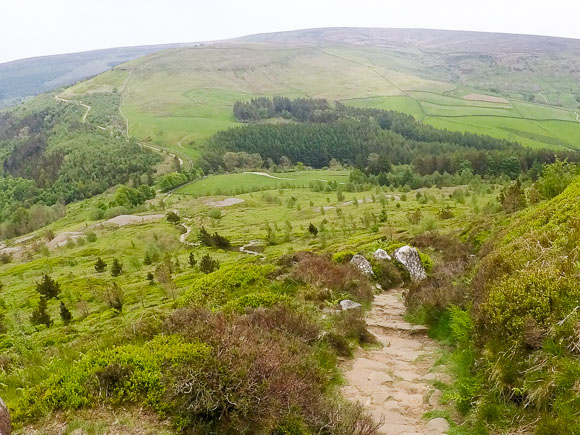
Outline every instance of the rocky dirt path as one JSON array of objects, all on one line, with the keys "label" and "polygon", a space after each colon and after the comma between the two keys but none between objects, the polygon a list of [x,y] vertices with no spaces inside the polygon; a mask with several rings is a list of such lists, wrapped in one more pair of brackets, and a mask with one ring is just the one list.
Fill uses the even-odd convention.
[{"label": "rocky dirt path", "polygon": [[375,296],[372,309],[367,319],[370,330],[376,337],[383,347],[370,350],[361,350],[346,368],[345,376],[346,384],[343,388],[344,395],[351,400],[360,402],[372,416],[377,423],[382,422],[378,433],[392,435],[435,435],[447,433],[449,426],[444,418],[436,418],[429,421],[423,418],[424,413],[438,408],[441,393],[429,384],[436,379],[447,381],[445,374],[435,372],[433,367],[438,349],[437,343],[427,337],[425,327],[410,324],[404,320],[405,307],[402,301],[402,289],[396,289]]}]

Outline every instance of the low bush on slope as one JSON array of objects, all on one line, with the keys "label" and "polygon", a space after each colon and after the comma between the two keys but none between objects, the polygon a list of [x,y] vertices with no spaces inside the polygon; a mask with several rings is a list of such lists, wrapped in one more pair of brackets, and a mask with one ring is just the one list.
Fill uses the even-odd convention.
[{"label": "low bush on slope", "polygon": [[[171,421],[175,431],[189,433],[373,434],[376,426],[359,406],[354,406],[342,400],[335,387],[338,382],[337,355],[350,355],[354,346],[371,340],[361,310],[345,311],[324,319],[319,308],[333,304],[343,294],[368,305],[372,296],[368,280],[352,265],[336,265],[325,257],[306,253],[281,259],[282,265],[242,263],[223,267],[199,279],[175,304],[176,308],[162,315],[163,320],[148,327],[145,334],[130,343],[107,346],[95,343],[95,347],[68,365],[62,365],[48,378],[25,390],[12,412],[17,425],[35,421],[53,412],[73,413],[80,408],[144,405]],[[318,282],[311,273],[314,265],[322,276],[330,276]]]},{"label": "low bush on slope", "polygon": [[[432,332],[456,347],[452,359],[457,377],[457,383],[447,394],[468,417],[469,433],[496,433],[502,429],[534,431],[539,434],[557,433],[580,434],[580,273],[580,178],[576,178],[559,196],[521,212],[484,250],[488,252],[477,265],[471,278],[457,279],[463,267],[438,286],[431,285],[431,292],[414,289],[412,302],[416,302],[417,296],[429,293],[428,304],[411,304],[411,309],[428,310],[434,327]],[[455,264],[450,260],[448,270]],[[434,290],[437,301],[433,303]]]}]

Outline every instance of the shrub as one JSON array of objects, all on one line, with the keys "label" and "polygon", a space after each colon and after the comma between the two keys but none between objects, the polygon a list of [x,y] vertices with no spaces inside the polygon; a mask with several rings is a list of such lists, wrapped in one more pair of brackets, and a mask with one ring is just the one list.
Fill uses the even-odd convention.
[{"label": "shrub", "polygon": [[266,292],[260,292],[258,293],[250,293],[230,301],[223,306],[223,311],[227,313],[235,312],[239,313],[243,313],[249,308],[253,308],[264,307],[268,308],[280,304],[288,304],[291,300],[288,296],[284,295]]},{"label": "shrub", "polygon": [[86,239],[88,243],[92,243],[96,242],[97,238],[96,232],[90,231],[86,234]]},{"label": "shrub", "polygon": [[193,268],[197,264],[197,260],[196,260],[194,252],[190,252],[188,258],[188,264]]},{"label": "shrub", "polygon": [[219,262],[211,257],[207,254],[202,257],[202,258],[199,265],[200,271],[206,274],[209,274],[213,272],[218,269],[219,269]]},{"label": "shrub", "polygon": [[423,266],[425,269],[427,273],[431,273],[433,268],[433,262],[430,256],[416,248],[420,258]]},{"label": "shrub", "polygon": [[444,220],[453,218],[454,216],[454,214],[450,206],[447,206],[447,207],[441,210],[440,211],[438,215],[440,219]]},{"label": "shrub", "polygon": [[48,299],[58,298],[61,291],[60,286],[56,281],[46,274],[45,273],[42,277],[42,281],[36,284],[36,291],[45,298]]},{"label": "shrub", "polygon": [[172,211],[168,213],[166,217],[166,220],[171,223],[176,224],[180,222],[180,218],[178,214],[173,211]]},{"label": "shrub", "polygon": [[218,248],[225,249],[230,247],[230,241],[225,237],[221,235],[216,232],[211,236],[204,227],[201,227],[199,235],[199,239],[202,244],[209,247],[213,247]]},{"label": "shrub", "polygon": [[164,336],[160,335],[141,346],[137,345],[120,346],[101,351],[93,351],[62,373],[56,373],[36,387],[26,390],[19,399],[15,408],[13,418],[17,420],[40,416],[46,412],[55,410],[76,409],[84,406],[102,403],[145,403],[159,410],[165,409],[167,405],[163,398],[170,384],[170,369],[178,364],[186,364],[192,368],[204,365],[210,354],[210,346],[198,343],[188,343],[178,336]]},{"label": "shrub", "polygon": [[173,401],[180,411],[181,430],[188,428],[190,432],[209,433],[275,433],[282,428],[304,427],[309,432],[317,432],[367,434],[361,429],[366,427],[370,420],[356,408],[331,401],[326,393],[332,374],[325,371],[318,360],[317,347],[307,344],[316,336],[317,330],[303,325],[309,323],[302,315],[289,311],[280,305],[272,309],[259,308],[243,316],[234,314],[226,319],[221,313],[213,313],[203,310],[179,310],[165,322],[168,333],[179,331],[185,336],[203,340],[212,346],[212,355],[219,355],[214,364],[202,373],[182,367],[176,371],[176,382],[172,394]]},{"label": "shrub", "polygon": [[115,258],[113,261],[113,263],[111,269],[111,274],[113,277],[117,277],[121,275],[123,272],[122,265],[119,261],[119,260]]},{"label": "shrub", "polygon": [[96,262],[94,266],[95,270],[99,273],[101,273],[105,271],[107,266],[107,264],[103,261],[101,257],[99,257]]},{"label": "shrub", "polygon": [[184,293],[179,302],[180,306],[196,305],[221,306],[228,302],[230,299],[252,292],[269,284],[269,275],[276,269],[270,265],[240,264],[225,267],[199,279],[192,285],[191,289]]},{"label": "shrub", "polygon": [[318,233],[318,229],[311,223],[310,223],[308,228],[308,232],[313,236],[316,237]]},{"label": "shrub", "polygon": [[209,218],[218,220],[222,218],[222,210],[219,208],[213,208],[208,211],[208,216]]},{"label": "shrub", "polygon": [[60,311],[60,316],[62,320],[65,325],[68,325],[72,319],[72,314],[68,309],[65,304],[61,300],[60,306],[59,313]]},{"label": "shrub", "polygon": [[31,323],[35,325],[40,325],[44,324],[46,327],[50,327],[53,322],[50,317],[46,310],[47,310],[47,299],[43,296],[41,296],[37,308],[32,312],[31,319]]},{"label": "shrub", "polygon": [[378,284],[380,284],[383,289],[386,290],[399,286],[403,283],[403,278],[398,267],[390,261],[379,260],[373,258],[371,261],[374,277]]},{"label": "shrub", "polygon": [[567,278],[562,276],[558,271],[549,269],[540,269],[538,270],[528,270],[509,276],[499,281],[490,288],[486,301],[481,307],[481,321],[485,323],[488,328],[493,328],[494,333],[506,337],[523,334],[526,320],[531,318],[539,327],[549,327],[574,309],[580,299],[580,289],[576,280],[571,277]]},{"label": "shrub", "polygon": [[352,251],[340,251],[333,254],[332,258],[335,263],[343,263],[341,264],[347,263],[351,260],[354,255],[356,255],[356,252]]},{"label": "shrub", "polygon": [[314,291],[310,297],[319,301],[333,300],[342,294],[347,294],[354,299],[362,303],[370,302],[372,299],[372,291],[368,279],[354,266],[350,264],[335,264],[329,258],[312,254],[296,255],[297,262],[291,275],[296,279],[314,287]]}]

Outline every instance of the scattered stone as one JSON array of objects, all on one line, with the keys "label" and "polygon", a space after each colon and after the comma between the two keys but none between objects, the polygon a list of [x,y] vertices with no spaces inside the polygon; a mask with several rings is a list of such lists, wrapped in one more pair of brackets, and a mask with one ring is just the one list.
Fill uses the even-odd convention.
[{"label": "scattered stone", "polygon": [[342,309],[343,310],[347,310],[360,308],[363,306],[359,303],[355,302],[351,300],[346,299],[339,302]]},{"label": "scattered stone", "polygon": [[427,275],[425,270],[423,266],[419,255],[416,249],[406,245],[402,247],[395,250],[392,256],[403,265],[407,270],[412,280],[416,282],[426,279]]},{"label": "scattered stone", "polygon": [[426,431],[427,435],[437,435],[446,434],[449,430],[450,426],[446,419],[441,417],[430,420],[426,426]]},{"label": "scattered stone", "polygon": [[11,435],[11,421],[10,414],[7,407],[0,397],[0,435]]},{"label": "scattered stone", "polygon": [[371,265],[366,258],[361,255],[356,254],[352,257],[351,262],[351,263],[355,264],[362,273],[370,277],[373,273],[372,267]]},{"label": "scattered stone", "polygon": [[382,260],[391,260],[391,256],[384,250],[379,248],[379,249],[376,250],[373,255],[375,259]]},{"label": "scattered stone", "polygon": [[378,290],[382,291],[383,289],[381,285],[377,283],[376,285],[375,283],[375,288]]}]

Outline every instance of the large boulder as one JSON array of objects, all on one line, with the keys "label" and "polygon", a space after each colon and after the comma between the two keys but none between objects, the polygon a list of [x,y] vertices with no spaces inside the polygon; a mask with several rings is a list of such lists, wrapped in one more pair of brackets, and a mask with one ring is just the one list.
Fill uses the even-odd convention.
[{"label": "large boulder", "polygon": [[7,407],[0,397],[0,435],[11,435],[11,423],[10,414]]},{"label": "large boulder", "polygon": [[402,264],[409,273],[411,280],[417,282],[426,279],[427,275],[422,263],[418,251],[414,248],[407,245],[399,248],[394,251],[393,256],[396,260]]},{"label": "large boulder", "polygon": [[373,255],[375,259],[380,260],[391,260],[391,256],[384,250],[379,248],[379,249],[376,250]]},{"label": "large boulder", "polygon": [[350,262],[356,265],[359,270],[364,274],[368,276],[372,276],[373,274],[373,270],[371,265],[366,258],[361,255],[357,255],[359,254],[353,256]]},{"label": "large boulder", "polygon": [[341,309],[347,311],[345,310],[356,309],[360,308],[363,306],[361,304],[348,299],[347,299],[340,301],[340,303]]}]

